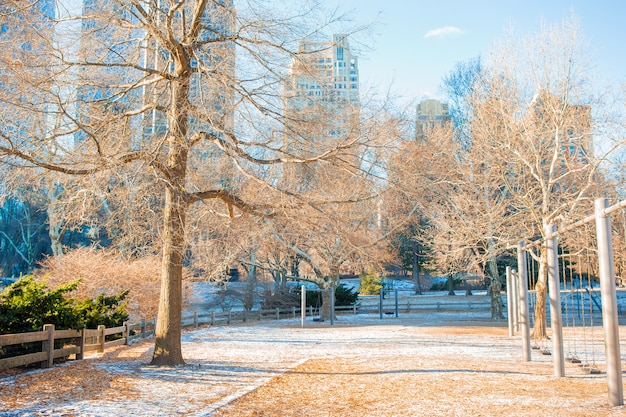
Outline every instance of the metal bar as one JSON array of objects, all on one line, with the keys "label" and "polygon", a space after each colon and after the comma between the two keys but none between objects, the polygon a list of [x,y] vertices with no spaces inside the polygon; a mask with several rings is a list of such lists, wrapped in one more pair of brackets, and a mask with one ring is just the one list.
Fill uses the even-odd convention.
[{"label": "metal bar", "polygon": [[525,244],[522,240],[518,245],[517,253],[518,257],[519,298],[520,314],[520,318],[519,322],[521,326],[521,330],[523,343],[523,356],[525,361],[531,361],[530,325],[529,319],[528,296],[528,279],[526,253],[525,248]]},{"label": "metal bar", "polygon": [[506,277],[507,299],[507,314],[508,322],[509,336],[514,336],[514,327],[513,318],[514,314],[513,309],[513,289],[511,267],[507,265],[506,270]]},{"label": "metal bar", "polygon": [[619,335],[615,281],[614,260],[610,219],[607,213],[608,199],[599,199],[595,201],[597,242],[598,247],[599,269],[602,303],[603,307],[602,314],[605,337],[607,368],[607,381],[609,393],[609,402],[611,406],[623,406],[623,392]]},{"label": "metal bar", "polygon": [[562,320],[562,316],[560,296],[560,284],[558,262],[558,247],[556,229],[555,225],[547,225],[545,229],[546,236],[552,236],[547,241],[548,285],[549,283],[550,310],[550,314],[553,344],[553,356],[554,374],[557,378],[565,376],[565,365],[563,349]]},{"label": "metal bar", "polygon": [[305,328],[306,314],[306,286],[302,284],[301,289],[301,328]]}]

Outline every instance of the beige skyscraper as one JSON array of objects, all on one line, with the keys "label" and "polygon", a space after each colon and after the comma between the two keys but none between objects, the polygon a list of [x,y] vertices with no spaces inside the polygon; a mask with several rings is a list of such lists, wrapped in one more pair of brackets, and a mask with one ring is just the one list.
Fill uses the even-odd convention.
[{"label": "beige skyscraper", "polygon": [[417,106],[416,129],[416,138],[421,140],[425,139],[429,132],[438,127],[445,127],[451,120],[447,104],[435,99],[422,100]]},{"label": "beige skyscraper", "polygon": [[[359,122],[359,85],[358,60],[350,51],[347,35],[335,34],[330,42],[317,42],[305,41],[301,42],[298,52],[292,61],[284,89],[284,104],[287,120],[284,138],[289,151],[300,157],[304,157],[350,142],[358,132]],[[312,177],[312,166],[305,166],[296,173],[299,182],[310,182]],[[345,155],[344,161],[350,159],[354,162],[355,155]]]}]

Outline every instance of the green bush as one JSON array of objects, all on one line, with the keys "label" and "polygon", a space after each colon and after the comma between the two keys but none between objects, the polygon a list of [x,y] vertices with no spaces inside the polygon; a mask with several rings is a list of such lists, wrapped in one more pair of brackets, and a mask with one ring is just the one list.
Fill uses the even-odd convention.
[{"label": "green bush", "polygon": [[107,327],[116,327],[122,325],[128,318],[125,299],[129,291],[122,291],[121,293],[111,296],[106,296],[103,294],[98,295],[95,299],[86,299],[80,302],[76,306],[76,311],[81,318],[85,328],[93,329],[100,325],[104,325]]},{"label": "green bush", "polygon": [[349,306],[354,304],[358,299],[359,292],[347,287],[343,284],[340,284],[335,291],[335,306]]},{"label": "green bush", "polygon": [[0,334],[29,332],[42,330],[44,324],[54,324],[56,328],[63,329],[79,328],[82,324],[80,318],[76,314],[73,300],[64,296],[77,288],[80,280],[75,280],[60,286],[53,290],[49,290],[44,283],[36,282],[33,276],[24,276],[0,293]]},{"label": "green bush", "polygon": [[360,293],[366,295],[372,295],[379,294],[381,288],[383,288],[383,282],[380,276],[375,272],[370,270],[366,273],[360,275]]},{"label": "green bush", "polygon": [[44,324],[54,324],[56,329],[67,329],[96,328],[100,323],[112,328],[121,325],[128,317],[124,300],[128,292],[125,291],[113,296],[100,295],[92,300],[88,299],[78,302],[73,298],[66,295],[76,289],[80,282],[79,278],[50,290],[43,282],[36,282],[33,276],[25,276],[0,292],[0,334],[5,334],[38,331],[42,330]]},{"label": "green bush", "polygon": [[[358,299],[359,292],[347,287],[343,284],[340,284],[335,290],[335,306],[346,306],[353,305]],[[323,304],[322,300],[323,298],[321,292],[318,290],[310,290],[306,292],[306,306],[318,308]],[[297,295],[298,305],[300,305],[301,287],[297,287],[293,290],[293,294]]]}]

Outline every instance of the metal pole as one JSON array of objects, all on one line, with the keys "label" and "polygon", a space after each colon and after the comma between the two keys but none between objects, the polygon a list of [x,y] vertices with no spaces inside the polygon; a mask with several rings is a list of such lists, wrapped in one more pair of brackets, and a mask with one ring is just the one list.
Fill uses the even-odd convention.
[{"label": "metal pole", "polygon": [[398,315],[398,290],[396,287],[395,292],[395,316],[397,319]]},{"label": "metal pole", "polygon": [[565,374],[565,365],[563,349],[562,322],[562,316],[560,296],[560,285],[558,261],[558,246],[556,234],[556,226],[552,225],[546,225],[545,230],[547,249],[548,277],[550,304],[550,310],[551,324],[553,343],[553,357],[554,375],[562,378]]},{"label": "metal pole", "polygon": [[329,289],[330,293],[330,325],[334,325],[335,303],[335,296],[334,285],[331,285],[331,288]]},{"label": "metal pole", "polygon": [[609,402],[611,406],[623,406],[623,388],[620,353],[619,336],[615,282],[614,257],[612,241],[610,217],[604,212],[608,205],[608,199],[603,198],[595,200],[595,212],[601,293],[603,326],[604,326],[607,367],[607,381],[609,393]]},{"label": "metal pole", "polygon": [[379,314],[381,321],[383,318],[383,289],[382,287],[379,291]]},{"label": "metal pole", "polygon": [[306,314],[306,286],[302,285],[301,288],[301,328],[305,328]]},{"label": "metal pole", "polygon": [[525,361],[531,361],[530,325],[529,320],[528,295],[528,276],[526,267],[527,263],[526,259],[527,255],[524,249],[525,244],[522,240],[518,244],[518,273],[520,317],[520,321],[523,345],[523,355]]},{"label": "metal pole", "polygon": [[519,276],[517,271],[511,270],[512,286],[512,292],[513,314],[514,332],[519,332],[520,328],[519,325],[519,316],[520,312],[519,307]]},{"label": "metal pole", "polygon": [[507,307],[508,315],[507,313],[509,334],[510,337],[514,336],[514,327],[513,318],[514,314],[513,305],[513,288],[511,268],[510,266],[506,266],[506,277],[507,299]]}]

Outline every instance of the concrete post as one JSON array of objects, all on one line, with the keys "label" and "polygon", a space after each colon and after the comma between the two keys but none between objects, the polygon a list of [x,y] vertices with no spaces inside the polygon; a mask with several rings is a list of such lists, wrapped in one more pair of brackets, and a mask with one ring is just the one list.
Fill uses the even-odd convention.
[{"label": "concrete post", "polygon": [[607,364],[607,381],[609,393],[609,402],[611,406],[623,406],[623,388],[620,353],[619,335],[615,281],[614,260],[610,218],[605,214],[605,210],[608,206],[608,200],[603,198],[595,201],[595,215],[599,264],[599,269],[601,292],[603,325],[604,329]]},{"label": "concrete post", "polygon": [[547,245],[548,281],[549,286],[550,308],[551,325],[553,344],[553,357],[554,375],[562,378],[565,374],[565,365],[563,347],[562,324],[562,316],[560,296],[560,283],[558,261],[558,246],[556,234],[556,227],[553,225],[546,225],[545,230]]},{"label": "concrete post", "polygon": [[519,321],[520,314],[519,305],[519,291],[520,287],[519,282],[519,275],[517,271],[511,270],[512,284],[512,296],[513,308],[514,316],[513,314],[514,330],[515,332],[519,332],[520,328]]},{"label": "concrete post", "polygon": [[530,325],[530,320],[528,304],[528,284],[527,261],[527,255],[525,249],[525,243],[521,240],[518,245],[518,272],[520,319],[523,353],[524,361],[531,361]]},{"label": "concrete post", "polygon": [[507,299],[507,314],[509,335],[510,337],[514,336],[514,324],[513,319],[514,315],[513,304],[513,282],[511,270],[511,266],[506,266],[506,277]]}]

